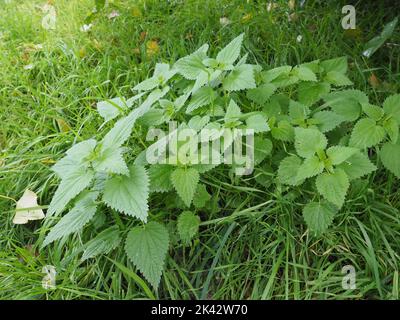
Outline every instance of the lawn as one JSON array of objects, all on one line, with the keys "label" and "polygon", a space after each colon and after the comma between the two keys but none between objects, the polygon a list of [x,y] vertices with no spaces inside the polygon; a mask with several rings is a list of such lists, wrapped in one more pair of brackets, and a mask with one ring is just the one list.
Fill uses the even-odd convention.
[{"label": "lawn", "polygon": [[[394,174],[382,168],[354,181],[347,193],[346,201],[327,231],[317,236],[309,231],[302,214],[303,198],[310,195],[300,187],[290,188],[274,181],[261,183],[253,176],[234,176],[224,166],[200,176],[210,195],[207,206],[196,211],[201,220],[198,234],[188,243],[181,241],[176,230],[177,219],[184,209],[175,192],[150,194],[149,203],[151,220],[164,224],[169,232],[169,245],[159,286],[155,289],[127,258],[122,242],[107,253],[82,261],[81,257],[87,243],[107,227],[117,225],[125,236],[132,227],[140,225],[139,221],[100,203],[93,222],[80,231],[42,247],[46,235],[59,217],[20,224],[13,224],[16,204],[26,189],[34,191],[45,212],[61,182],[51,168],[75,144],[91,138],[101,139],[115,121],[104,123],[96,108],[98,102],[116,97],[133,97],[132,88],[153,74],[156,63],[173,63],[208,43],[212,57],[233,39],[244,32],[242,53],[248,53],[248,63],[261,65],[264,69],[347,56],[349,65],[347,76],[354,83],[353,88],[365,92],[373,104],[380,105],[389,96],[400,92],[400,28],[399,24],[390,39],[369,58],[362,55],[366,42],[376,36],[400,11],[400,6],[389,1],[354,1],[356,10],[356,30],[344,30],[341,23],[345,1],[296,1],[293,9],[284,1],[275,1],[278,5],[268,10],[267,1],[144,1],[114,0],[97,15],[89,18],[95,3],[91,0],[49,0],[57,12],[55,29],[47,29],[42,26],[44,0],[0,1],[0,299],[337,299],[398,299],[400,292],[399,278],[400,256],[400,181]],[[127,143],[126,161],[131,163],[141,150],[142,141],[139,129],[135,128]],[[42,287],[43,269],[47,264],[57,269],[57,284],[55,290]],[[356,272],[356,288],[344,288],[342,268],[350,264]],[[375,164],[380,161],[370,149]],[[272,178],[277,173],[273,171],[268,173]]]}]

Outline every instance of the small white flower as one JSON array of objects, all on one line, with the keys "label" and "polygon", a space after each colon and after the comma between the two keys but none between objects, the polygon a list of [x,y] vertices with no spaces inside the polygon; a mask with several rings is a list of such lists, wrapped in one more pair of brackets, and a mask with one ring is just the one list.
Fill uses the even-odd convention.
[{"label": "small white flower", "polygon": [[219,23],[223,26],[226,26],[230,24],[232,22],[226,17],[221,17],[219,21],[221,22]]},{"label": "small white flower", "polygon": [[108,15],[108,19],[113,19],[121,15],[120,14],[118,11],[114,10]]},{"label": "small white flower", "polygon": [[33,64],[30,64],[26,65],[22,68],[25,70],[30,70],[34,68],[34,65]]},{"label": "small white flower", "polygon": [[301,42],[303,38],[302,35],[298,35],[296,39],[296,40],[299,44]]},{"label": "small white flower", "polygon": [[91,29],[92,25],[93,24],[83,24],[85,25],[81,26],[80,31],[83,32],[87,32]]}]

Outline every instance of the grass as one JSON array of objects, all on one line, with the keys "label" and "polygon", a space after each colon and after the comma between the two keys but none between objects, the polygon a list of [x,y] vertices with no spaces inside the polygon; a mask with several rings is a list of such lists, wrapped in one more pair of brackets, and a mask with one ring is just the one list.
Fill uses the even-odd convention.
[{"label": "grass", "polygon": [[[399,28],[389,42],[398,45],[384,46],[370,60],[360,56],[365,42],[380,32],[384,24],[392,20],[398,9],[384,7],[391,3],[357,1],[357,31],[351,32],[341,29],[341,8],[345,1],[306,1],[305,8],[297,8],[295,21],[288,21],[286,1],[279,1],[280,7],[268,13],[265,1],[114,1],[121,15],[112,21],[104,17],[97,18],[88,33],[81,32],[80,28],[94,4],[89,0],[56,0],[57,27],[53,32],[41,28],[42,13],[38,8],[43,1],[29,0],[0,5],[0,299],[135,299],[139,298],[204,299],[399,299],[400,235],[400,182],[386,172],[377,172],[353,187],[344,208],[337,216],[329,232],[318,238],[312,237],[306,230],[298,201],[304,191],[286,189],[254,183],[254,179],[231,177],[223,169],[204,177],[204,182],[214,189],[214,209],[201,214],[202,222],[199,238],[190,247],[184,247],[171,232],[172,241],[159,291],[155,291],[140,278],[126,258],[121,246],[108,255],[80,262],[81,246],[97,232],[95,226],[40,251],[36,243],[49,229],[49,222],[37,222],[18,226],[11,224],[16,202],[27,187],[39,194],[39,204],[49,204],[58,182],[50,168],[74,142],[97,136],[101,120],[95,108],[96,101],[120,95],[131,95],[131,88],[149,75],[157,61],[172,62],[208,42],[214,50],[223,47],[236,35],[246,32],[245,45],[251,61],[270,67],[348,55],[351,67],[349,73],[357,88],[368,93],[371,101],[378,103],[400,88],[400,35]],[[165,208],[160,198],[166,195],[153,195],[150,204],[152,215],[169,224],[172,231],[179,211],[172,205],[175,196],[171,194],[171,208]],[[98,217],[99,225],[117,223],[126,231],[134,222],[103,207]],[[44,290],[41,285],[43,265],[55,265],[57,272],[57,290]],[[357,289],[348,291],[342,288],[342,266],[353,264],[357,273]],[[372,72],[380,79],[381,86],[373,87],[368,81]],[[150,41],[157,41],[159,52],[149,56]],[[132,157],[138,152],[134,136],[129,144]],[[232,23],[223,27],[218,20],[227,16]],[[34,44],[43,44],[43,50],[35,51],[28,49]],[[30,71],[23,68],[30,64],[35,65]],[[301,43],[296,41],[298,34],[303,36]]]}]

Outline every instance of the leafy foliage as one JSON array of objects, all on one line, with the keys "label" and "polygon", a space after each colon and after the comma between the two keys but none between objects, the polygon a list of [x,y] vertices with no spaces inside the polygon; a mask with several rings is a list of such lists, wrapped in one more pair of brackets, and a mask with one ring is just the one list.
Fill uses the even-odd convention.
[{"label": "leafy foliage", "polygon": [[[254,129],[254,175],[245,178],[247,183],[260,184],[262,188],[274,188],[283,192],[295,189],[303,196],[295,203],[302,203],[304,219],[312,234],[319,235],[327,231],[338,211],[344,206],[350,185],[354,180],[364,178],[379,168],[374,163],[378,154],[385,168],[400,179],[400,153],[398,141],[400,117],[400,99],[398,94],[387,97],[382,104],[372,104],[362,91],[351,89],[352,81],[347,76],[347,58],[343,57],[322,61],[317,60],[296,66],[281,66],[264,70],[261,66],[247,63],[247,55],[240,57],[244,37],[242,33],[211,58],[208,53],[209,47],[206,43],[193,53],[178,60],[175,64],[157,63],[151,76],[134,86],[136,93],[132,98],[116,97],[97,103],[99,115],[108,123],[115,122],[111,129],[99,138],[91,139],[75,144],[53,168],[61,181],[49,206],[48,215],[61,214],[77,196],[73,206],[50,231],[43,243],[45,245],[81,230],[95,215],[97,206],[102,205],[118,217],[119,212],[128,216],[123,219],[132,219],[133,226],[125,240],[126,255],[153,286],[158,287],[169,244],[169,234],[165,227],[154,220],[158,213],[147,205],[152,196],[163,205],[181,210],[177,223],[179,237],[186,244],[197,235],[200,222],[199,212],[210,210],[218,206],[218,190],[227,185],[216,185],[212,180],[214,174],[226,174],[239,184],[234,187],[240,190],[241,177],[231,177],[235,164],[227,172],[224,164],[219,162],[206,164],[198,163],[189,155],[184,163],[180,160],[175,163],[149,163],[145,155],[155,145],[145,139],[150,127],[163,130],[172,120],[178,124],[175,130],[163,139],[171,139],[185,128],[197,133],[204,128],[216,130],[210,138],[215,140],[221,137],[220,129]],[[121,241],[122,230],[115,226],[102,231],[86,244],[82,260],[111,252]],[[223,149],[233,145],[233,137],[224,137]],[[219,156],[222,150],[211,150]]]}]

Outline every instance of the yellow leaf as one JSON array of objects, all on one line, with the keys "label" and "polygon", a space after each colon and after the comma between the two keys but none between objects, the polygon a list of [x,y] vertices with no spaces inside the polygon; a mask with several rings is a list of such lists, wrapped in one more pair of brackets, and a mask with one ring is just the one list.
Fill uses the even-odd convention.
[{"label": "yellow leaf", "polygon": [[71,130],[71,129],[68,123],[64,120],[60,118],[57,118],[56,121],[60,131],[63,132],[67,132]]},{"label": "yellow leaf", "polygon": [[244,23],[245,23],[251,20],[252,19],[252,15],[251,13],[247,13],[249,14],[245,14],[242,18],[241,20],[243,24]]},{"label": "yellow leaf", "polygon": [[159,51],[160,50],[159,47],[158,42],[154,40],[151,40],[146,43],[146,52],[148,56],[156,55]]},{"label": "yellow leaf", "polygon": [[42,210],[38,208],[37,197],[36,193],[28,189],[24,193],[20,200],[17,201],[16,208],[16,212],[13,221],[14,224],[25,224],[32,220],[39,220],[44,218],[45,216]]}]

